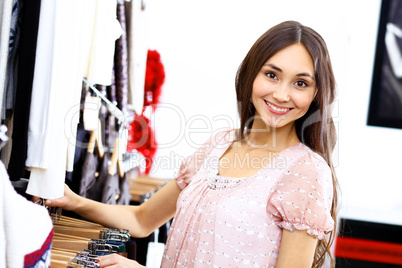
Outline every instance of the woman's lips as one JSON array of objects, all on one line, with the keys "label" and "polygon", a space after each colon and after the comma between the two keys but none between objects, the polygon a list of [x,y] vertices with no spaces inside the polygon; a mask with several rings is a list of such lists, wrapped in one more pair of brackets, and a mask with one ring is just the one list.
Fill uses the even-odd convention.
[{"label": "woman's lips", "polygon": [[265,100],[264,101],[267,105],[268,109],[273,113],[279,115],[283,115],[289,112],[293,108],[287,108],[282,106],[278,106],[269,102]]}]

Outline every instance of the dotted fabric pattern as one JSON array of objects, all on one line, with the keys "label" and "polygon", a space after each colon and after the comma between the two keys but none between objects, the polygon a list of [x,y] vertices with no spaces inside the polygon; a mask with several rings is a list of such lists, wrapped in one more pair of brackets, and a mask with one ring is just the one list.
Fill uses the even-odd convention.
[{"label": "dotted fabric pattern", "polygon": [[176,213],[169,235],[161,267],[275,267],[279,252],[283,227],[289,230],[306,230],[310,234],[322,240],[325,236],[325,232],[333,230],[334,224],[330,211],[332,200],[332,179],[329,167],[323,158],[301,143],[296,144],[284,150],[253,176],[245,178],[234,178],[218,176],[219,159],[235,139],[235,130],[218,133],[184,161],[176,177],[177,184],[183,189],[178,199]]}]

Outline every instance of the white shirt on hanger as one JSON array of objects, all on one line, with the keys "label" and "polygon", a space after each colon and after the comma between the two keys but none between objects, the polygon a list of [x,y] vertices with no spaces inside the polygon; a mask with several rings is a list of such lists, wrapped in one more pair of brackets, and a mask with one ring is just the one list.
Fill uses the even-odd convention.
[{"label": "white shirt on hanger", "polygon": [[112,72],[114,64],[115,41],[122,35],[122,28],[116,16],[116,1],[104,0],[98,0],[97,4],[95,20],[93,31],[91,48],[89,54],[88,67],[84,76],[91,84],[111,85],[112,77]]},{"label": "white shirt on hanger", "polygon": [[[79,116],[83,74],[86,66],[88,66],[88,52],[95,39],[82,37],[93,33],[90,30],[93,24],[90,18],[94,18],[107,13],[103,8],[108,8],[109,16],[104,18],[113,18],[116,22],[116,2],[108,0],[42,0],[38,34],[37,50],[34,75],[28,137],[28,153],[26,165],[31,170],[27,193],[49,199],[60,198],[64,193],[65,170],[72,171],[76,141],[76,133]],[[108,45],[109,54],[114,56],[114,46]],[[113,63],[113,56],[109,66],[111,79]],[[95,60],[92,53],[90,59],[92,65]],[[98,83],[100,81],[92,80],[92,82]],[[98,61],[98,65],[105,62]],[[108,21],[113,24],[110,19]]]}]

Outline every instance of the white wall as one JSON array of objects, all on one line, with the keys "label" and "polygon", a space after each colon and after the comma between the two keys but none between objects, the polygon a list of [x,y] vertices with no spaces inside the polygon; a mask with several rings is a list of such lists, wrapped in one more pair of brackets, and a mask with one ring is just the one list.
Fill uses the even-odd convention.
[{"label": "white wall", "polygon": [[238,127],[234,83],[235,73],[241,61],[255,40],[270,27],[284,20],[297,20],[319,32],[326,40],[331,56],[339,92],[334,116],[338,129],[339,142],[334,154],[337,173],[342,190],[341,216],[377,221],[402,224],[402,196],[401,169],[402,163],[400,155],[402,148],[401,130],[386,128],[370,127],[366,124],[380,6],[380,0],[365,1],[361,0],[307,0],[303,1],[293,0],[274,1],[264,0],[217,0],[213,1],[189,0],[147,0],[146,4],[148,37],[147,41],[150,49],[155,49],[160,52],[166,73],[166,79],[161,100],[161,106],[157,111],[153,120],[160,146],[156,156],[156,164],[151,174],[157,177],[172,178],[182,157],[189,154],[214,131],[223,127]]}]

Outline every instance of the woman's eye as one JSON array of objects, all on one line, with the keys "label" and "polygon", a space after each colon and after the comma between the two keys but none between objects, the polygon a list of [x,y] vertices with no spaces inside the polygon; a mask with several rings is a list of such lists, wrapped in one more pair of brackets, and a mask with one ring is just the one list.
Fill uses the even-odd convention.
[{"label": "woman's eye", "polygon": [[276,74],[272,72],[267,72],[266,74],[268,78],[275,79],[276,79]]},{"label": "woman's eye", "polygon": [[297,87],[307,87],[308,85],[306,82],[302,81],[297,81],[296,84]]}]

